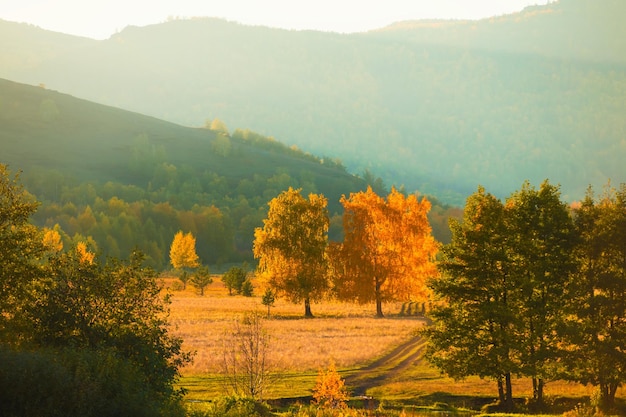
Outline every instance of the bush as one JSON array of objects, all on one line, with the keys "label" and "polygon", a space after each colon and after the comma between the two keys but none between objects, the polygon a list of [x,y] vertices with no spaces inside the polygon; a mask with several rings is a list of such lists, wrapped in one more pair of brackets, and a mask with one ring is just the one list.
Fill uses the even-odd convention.
[{"label": "bush", "polygon": [[182,408],[178,402],[148,389],[142,372],[131,362],[107,351],[76,350],[67,349],[60,351],[45,350],[29,351],[14,351],[0,347],[0,408],[4,417],[38,416],[42,417],[55,416],[71,417],[76,416],[86,417],[95,416],[101,417],[126,415],[142,417],[182,415]]},{"label": "bush", "polygon": [[190,414],[194,417],[266,417],[272,415],[268,405],[247,397],[227,396],[229,397],[223,397],[211,404],[205,412],[195,411]]}]

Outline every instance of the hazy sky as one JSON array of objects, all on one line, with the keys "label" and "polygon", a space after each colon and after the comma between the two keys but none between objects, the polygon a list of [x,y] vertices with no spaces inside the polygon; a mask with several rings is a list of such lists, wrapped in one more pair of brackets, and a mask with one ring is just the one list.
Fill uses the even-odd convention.
[{"label": "hazy sky", "polygon": [[547,0],[341,0],[102,0],[0,0],[0,19],[31,23],[46,29],[104,40],[129,25],[141,26],[165,21],[170,17],[195,17],[199,16],[218,17],[242,23],[292,29],[310,29],[340,32],[356,32],[379,28],[400,20],[439,18],[468,19],[477,19],[519,11],[528,5],[547,4]]}]

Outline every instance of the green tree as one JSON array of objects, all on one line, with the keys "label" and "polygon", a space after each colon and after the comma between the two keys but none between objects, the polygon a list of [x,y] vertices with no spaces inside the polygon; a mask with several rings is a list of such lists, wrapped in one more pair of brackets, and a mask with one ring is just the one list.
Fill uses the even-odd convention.
[{"label": "green tree", "polygon": [[243,283],[247,280],[248,274],[245,268],[241,267],[233,266],[222,276],[222,281],[229,291],[229,295],[233,294],[234,289],[236,293],[241,294],[242,290]]},{"label": "green tree", "polygon": [[250,279],[248,278],[243,282],[241,292],[242,295],[248,297],[252,297],[254,292],[254,287]]},{"label": "green tree", "polygon": [[270,288],[266,288],[266,290],[262,297],[262,304],[267,307],[267,317],[270,318],[270,308],[274,305],[275,301],[275,295],[274,291]]},{"label": "green tree", "polygon": [[111,258],[103,265],[79,250],[73,249],[51,258],[46,268],[47,278],[39,287],[34,302],[26,309],[27,316],[33,324],[33,341],[36,345],[60,348],[70,347],[98,351],[113,351],[118,355],[131,361],[143,375],[146,386],[151,392],[157,393],[163,401],[176,396],[178,392],[174,385],[179,373],[179,368],[189,360],[189,355],[182,350],[182,339],[169,335],[167,318],[169,299],[163,298],[153,270],[143,266],[144,256],[140,251],[134,251],[127,262]]},{"label": "green tree", "polygon": [[585,384],[590,384],[598,387],[600,396],[600,406],[605,412],[614,406],[616,392],[626,379],[626,306],[626,223],[626,185],[622,184],[618,190],[609,189],[598,199],[594,198],[591,188],[581,205],[575,212],[575,221],[580,240],[575,252],[581,264],[570,285],[568,293],[573,318],[567,333],[569,344],[567,350],[570,368],[570,378]]},{"label": "green tree", "polygon": [[190,281],[193,286],[198,290],[200,296],[204,296],[204,289],[213,282],[210,272],[209,268],[206,266],[200,266],[191,276]]},{"label": "green tree", "polygon": [[312,317],[311,301],[322,297],[328,288],[327,270],[328,266],[326,254],[329,221],[326,198],[321,195],[310,194],[308,200],[301,195],[300,191],[290,188],[270,201],[268,214],[263,227],[256,229],[253,251],[255,258],[259,259],[258,273],[269,285],[295,303],[304,301],[305,317]]},{"label": "green tree", "polygon": [[506,214],[509,230],[513,269],[518,285],[520,307],[518,311],[523,321],[523,326],[520,330],[520,358],[523,373],[531,377],[533,384],[533,397],[539,404],[543,403],[544,380],[557,377],[559,369],[562,339],[555,329],[562,329],[566,316],[565,307],[569,300],[564,291],[576,266],[575,259],[572,255],[575,241],[575,233],[573,219],[566,204],[561,201],[559,188],[544,181],[537,190],[526,181],[520,190],[512,194],[506,201]]},{"label": "green tree", "polygon": [[500,403],[507,409],[513,409],[512,375],[520,371],[514,352],[518,343],[516,330],[519,326],[518,305],[515,299],[516,287],[511,275],[512,264],[504,204],[481,187],[467,199],[462,222],[451,220],[452,242],[443,247],[441,259],[438,265],[441,275],[436,279],[431,280],[429,284],[436,298],[436,304],[430,314],[435,323],[423,332],[428,338],[427,358],[435,365],[453,378],[461,378],[471,375],[497,380]]},{"label": "green tree", "polygon": [[44,245],[42,233],[28,221],[36,210],[38,205],[23,188],[19,181],[19,175],[12,176],[6,165],[0,163],[0,340],[7,338],[16,343],[15,337],[19,332],[11,331],[11,327],[16,325],[22,315],[16,314],[24,307],[20,304],[29,304],[28,297],[30,284],[40,278],[41,274],[39,261],[48,248]]}]

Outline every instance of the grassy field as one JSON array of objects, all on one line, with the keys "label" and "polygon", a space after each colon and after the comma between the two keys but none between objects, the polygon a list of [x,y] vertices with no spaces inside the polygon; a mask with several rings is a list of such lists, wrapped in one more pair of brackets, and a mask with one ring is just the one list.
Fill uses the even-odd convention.
[{"label": "grassy field", "polygon": [[[325,368],[332,359],[342,375],[349,380],[351,376],[415,335],[426,322],[418,317],[399,316],[402,304],[388,304],[383,307],[387,318],[376,319],[374,305],[360,305],[328,301],[312,306],[315,319],[304,319],[304,307],[278,299],[264,325],[270,336],[269,359],[278,376],[272,383],[266,398],[278,399],[310,396],[319,368]],[[267,315],[267,308],[261,304],[260,297],[230,296],[217,276],[201,298],[190,286],[184,291],[173,291],[170,320],[174,326],[174,334],[183,338],[185,349],[196,352],[194,362],[183,369],[181,385],[188,390],[187,399],[193,401],[209,400],[224,394],[220,372],[223,348],[222,343],[223,335],[232,329],[233,323],[247,312],[254,311]],[[421,357],[402,367],[402,372],[392,373],[378,384],[367,389],[366,395],[390,402],[406,404],[424,404],[445,401],[470,408],[496,399],[497,389],[495,382],[472,377],[462,381],[455,381],[442,375]],[[593,392],[593,387],[557,381],[546,384],[545,393],[548,398],[567,398],[575,402],[589,397]],[[522,399],[532,397],[531,380],[515,378],[514,383],[514,395]],[[617,397],[624,398],[622,389]],[[255,294],[264,290],[256,287]],[[172,280],[166,280],[166,285],[171,284]]]}]

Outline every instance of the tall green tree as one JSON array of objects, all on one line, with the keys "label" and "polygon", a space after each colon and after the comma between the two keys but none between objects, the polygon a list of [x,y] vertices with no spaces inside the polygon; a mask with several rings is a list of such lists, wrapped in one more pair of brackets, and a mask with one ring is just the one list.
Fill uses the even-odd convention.
[{"label": "tall green tree", "polygon": [[516,288],[512,273],[512,259],[504,206],[500,200],[479,187],[467,200],[462,221],[451,220],[452,242],[443,247],[439,267],[441,275],[429,283],[435,297],[435,306],[431,314],[435,323],[424,332],[429,341],[426,355],[430,361],[451,377],[460,378],[472,375],[493,379],[497,382],[500,402],[507,409],[513,409],[512,375],[519,372],[520,368],[515,356],[515,349],[519,342],[516,330],[519,326],[518,305],[515,292]]},{"label": "tall green tree", "polygon": [[6,340],[5,336],[13,341],[18,332],[10,330],[22,319],[21,310],[24,304],[28,304],[29,285],[40,277],[40,267],[39,260],[47,249],[44,245],[43,236],[40,231],[29,223],[30,216],[36,211],[38,205],[34,200],[24,189],[19,180],[19,175],[12,175],[6,165],[0,163],[0,340]]},{"label": "tall green tree", "polygon": [[573,319],[567,333],[569,341],[568,349],[571,378],[585,384],[590,384],[598,387],[600,396],[600,406],[606,411],[614,407],[616,391],[626,380],[626,301],[626,185],[622,184],[618,190],[608,189],[600,198],[596,199],[591,189],[576,212],[575,221],[580,240],[575,252],[581,264],[569,287],[568,295],[571,299],[571,311]]},{"label": "tall green tree", "polygon": [[571,274],[576,268],[575,258],[572,254],[575,243],[575,233],[573,219],[566,204],[561,201],[559,187],[551,185],[546,179],[537,190],[526,181],[520,190],[512,194],[506,201],[506,214],[509,231],[508,241],[511,246],[513,273],[516,277],[519,306],[518,311],[523,321],[519,330],[520,348],[519,358],[522,365],[522,373],[532,378],[533,387],[533,397],[539,404],[543,402],[544,380],[551,378],[556,378],[559,373],[562,339],[557,329],[562,329],[566,316],[565,307],[569,300],[564,290],[571,278]]},{"label": "tall green tree", "polygon": [[312,317],[311,301],[322,298],[328,288],[326,248],[328,243],[327,235],[329,224],[326,197],[313,193],[305,200],[300,191],[290,188],[269,202],[269,210],[263,226],[256,229],[253,250],[254,256],[259,259],[258,272],[272,288],[295,303],[304,301],[305,317]]}]

